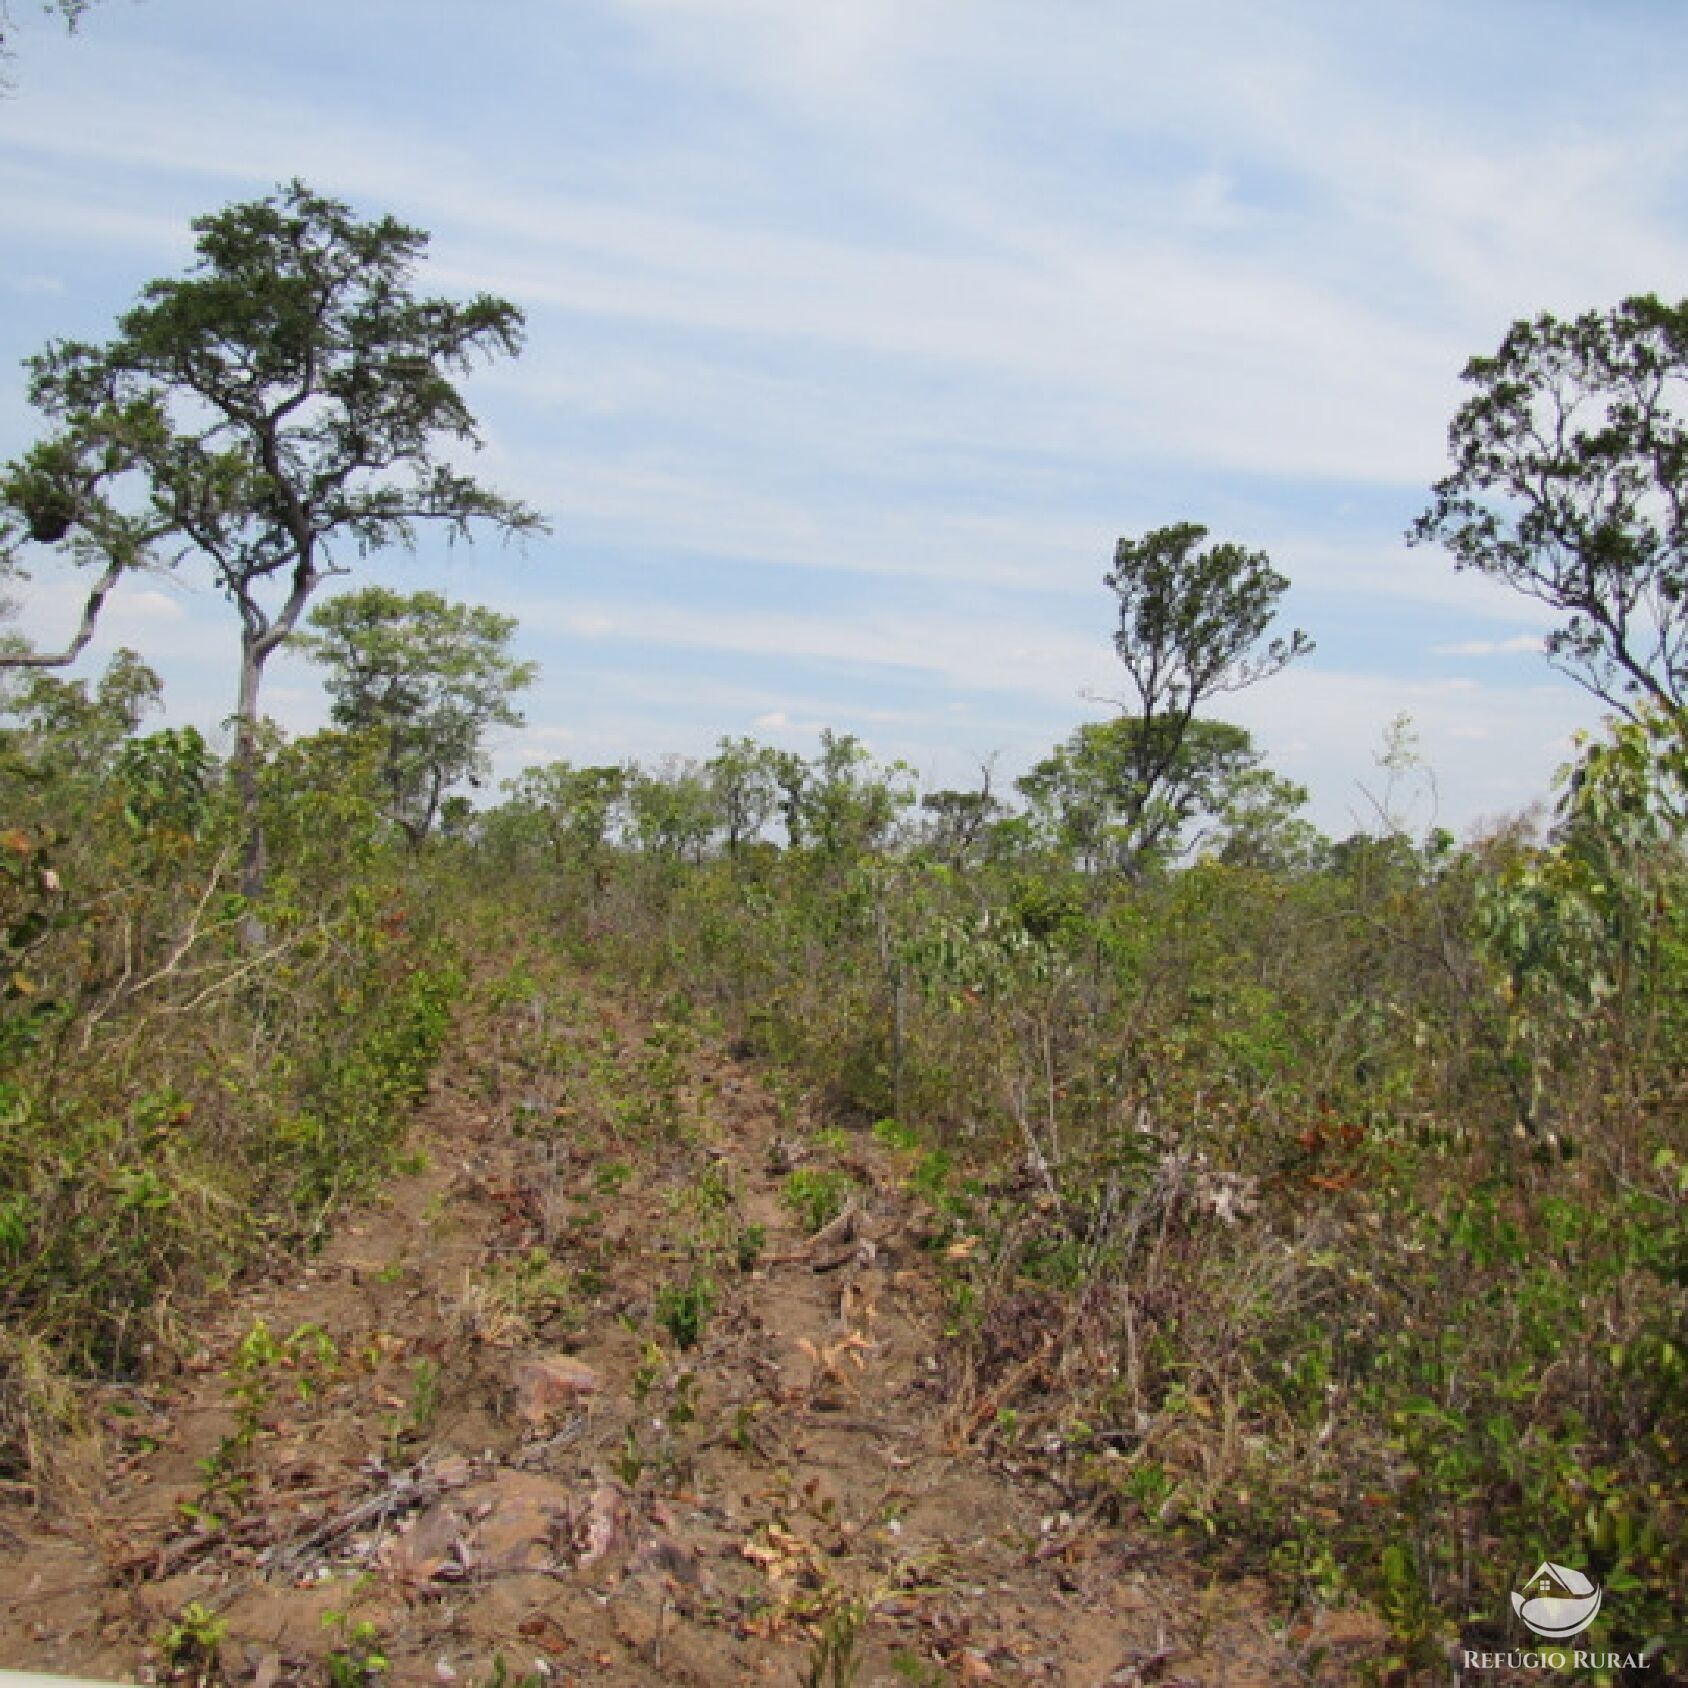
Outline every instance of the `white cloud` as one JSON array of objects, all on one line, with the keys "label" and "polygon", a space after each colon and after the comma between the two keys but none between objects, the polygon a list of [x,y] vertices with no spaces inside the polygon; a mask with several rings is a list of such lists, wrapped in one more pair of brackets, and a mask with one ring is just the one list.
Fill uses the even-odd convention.
[{"label": "white cloud", "polygon": [[[1085,688],[1104,689],[1117,680],[1117,667],[1104,637],[1086,638],[1024,620],[864,609],[821,616],[759,610],[729,611],[630,601],[585,612],[611,625],[610,634],[642,650],[667,647],[839,665],[862,669],[891,668],[928,676],[959,689],[1027,694],[1065,701],[1076,700]],[[523,625],[531,631],[564,630],[571,615],[539,601],[519,610]]]},{"label": "white cloud", "polygon": [[[986,220],[965,243],[936,251],[918,242],[868,244],[767,223],[748,210],[717,208],[709,215],[570,193],[530,177],[514,185],[434,140],[411,136],[402,148],[368,119],[201,91],[193,102],[161,110],[140,94],[113,87],[87,115],[12,138],[47,158],[201,172],[264,184],[286,166],[382,202],[428,206],[436,228],[445,221],[433,275],[451,286],[493,288],[536,308],[701,332],[816,343],[920,366],[949,364],[1034,390],[1062,389],[1079,425],[1127,452],[1190,456],[1263,473],[1309,473],[1417,480],[1433,467],[1445,405],[1440,384],[1424,372],[1454,367],[1462,350],[1318,281],[1247,254],[1216,266],[1208,253],[1172,242],[1106,238],[1074,219],[1018,224],[1014,208],[995,210],[984,160],[962,162],[960,187]],[[83,209],[65,201],[63,182],[42,171],[10,196],[31,228],[61,232]],[[102,208],[98,226],[114,238],[129,230],[121,204]]]},{"label": "white cloud", "polygon": [[1572,754],[1574,732],[1591,724],[1590,702],[1570,685],[1482,686],[1470,681],[1450,686],[1297,665],[1271,681],[1228,701],[1225,713],[1252,731],[1277,769],[1313,786],[1313,815],[1328,831],[1375,821],[1362,789],[1380,794],[1386,779],[1376,760],[1392,723],[1402,714],[1409,716],[1426,772],[1416,782],[1426,790],[1417,824],[1462,825],[1476,815],[1495,815],[1523,807],[1546,793],[1554,769]]},{"label": "white cloud", "polygon": [[139,626],[162,623],[176,623],[185,619],[188,612],[178,598],[154,589],[121,586],[112,593],[105,610],[108,625],[115,629],[128,625]]},{"label": "white cloud", "polygon": [[[0,162],[0,196],[5,200],[8,231],[13,239],[36,238],[87,246],[111,247],[148,254],[154,260],[187,250],[190,238],[183,218],[140,208],[116,184],[77,184],[73,190],[62,169],[45,166],[27,167],[15,161]],[[4,133],[5,110],[0,109],[0,134]],[[18,137],[8,137],[15,147]]]},{"label": "white cloud", "polygon": [[[1529,310],[1583,308],[1688,272],[1679,204],[1688,124],[1670,81],[1682,24],[1556,9],[1554,30],[1531,30],[1529,7],[1282,5],[1097,7],[1086,0],[868,0],[815,15],[780,0],[587,0],[537,16],[494,87],[454,60],[449,128],[427,89],[371,73],[359,9],[308,5],[311,61],[266,62],[283,26],[259,12],[237,32],[207,0],[186,0],[186,21],[100,31],[31,67],[24,99],[0,103],[0,192],[22,277],[66,277],[67,333],[106,320],[142,279],[186,257],[188,214],[292,175],[435,230],[429,286],[493,287],[529,307],[529,354],[476,377],[469,397],[491,426],[481,473],[555,516],[545,593],[482,549],[471,594],[520,611],[561,721],[520,741],[590,754],[652,753],[752,722],[776,732],[878,717],[893,752],[965,764],[977,748],[1037,749],[1117,683],[1099,578],[1115,535],[1189,515],[1271,553],[1321,649],[1316,660],[1235,701],[1235,712],[1304,777],[1342,793],[1402,707],[1420,717],[1449,801],[1505,806],[1510,783],[1537,789],[1569,723],[1589,716],[1580,693],[1518,685],[1522,664],[1487,665],[1508,687],[1418,670],[1536,650],[1551,613],[1398,538],[1414,499],[1441,468],[1458,367]],[[142,648],[170,654],[219,709],[232,680],[233,618],[214,600],[159,619]],[[546,68],[579,49],[601,84],[577,107],[545,87]],[[408,6],[406,50],[459,26],[460,5]],[[691,562],[709,570],[707,595],[673,585]],[[0,395],[0,431],[34,426]],[[956,746],[958,703],[981,746]]]},{"label": "white cloud", "polygon": [[1522,634],[1502,640],[1469,640],[1432,647],[1433,654],[1474,657],[1529,653],[1540,654],[1545,647],[1540,635]]},{"label": "white cloud", "polygon": [[752,726],[781,736],[814,737],[832,723],[821,719],[807,720],[792,719],[785,711],[773,711],[753,719]]},{"label": "white cloud", "polygon": [[[1520,803],[1544,789],[1552,767],[1569,753],[1572,733],[1592,717],[1588,700],[1570,686],[1493,687],[1466,676],[1384,676],[1304,663],[1249,691],[1217,701],[1215,711],[1248,727],[1284,770],[1318,787],[1326,812],[1347,802],[1333,769],[1350,783],[1365,776],[1392,720],[1409,713],[1443,779],[1446,812],[1455,816]],[[945,690],[916,709],[903,707],[886,754],[903,754],[902,736],[955,737],[950,691],[1024,702],[1042,720],[1075,722],[1106,707],[1093,701],[1119,691],[1119,671],[1105,637],[1075,635],[1031,619],[961,618],[946,614],[882,616],[871,610],[811,619],[768,612],[735,615],[630,603],[601,613],[628,633],[630,665],[650,646],[732,653],[751,660],[832,663],[870,674],[900,675],[937,683]],[[784,706],[760,711],[751,724],[762,729],[794,731],[845,718],[842,712],[813,711],[816,721],[800,720]],[[984,742],[956,749],[963,758],[992,748]],[[543,625],[546,611],[534,605],[523,621]]]},{"label": "white cloud", "polygon": [[[101,94],[52,82],[12,141],[37,161],[9,182],[13,224],[181,245],[180,223],[137,217],[129,198],[110,188],[65,194],[68,164],[205,174],[261,186],[293,170],[379,203],[426,209],[443,281],[494,287],[562,319],[546,326],[565,347],[595,321],[827,346],[895,361],[905,381],[946,363],[1000,386],[981,411],[998,443],[1034,445],[1052,420],[1066,448],[1105,440],[1116,457],[1198,461],[1211,472],[1345,476],[1417,485],[1437,470],[1456,369],[1507,312],[1681,271],[1688,247],[1650,208],[1636,177],[1654,179],[1674,155],[1658,136],[1639,172],[1631,132],[1562,135],[1546,168],[1535,128],[1511,139],[1449,106],[1449,123],[1429,123],[1421,97],[1350,87],[1353,66],[1302,19],[1263,29],[1244,7],[1220,7],[1201,18],[1052,10],[1034,25],[1016,7],[867,4],[820,26],[768,0],[625,0],[655,52],[687,61],[846,148],[859,191],[905,209],[904,233],[876,240],[815,231],[742,191],[689,210],[653,191],[588,195],[532,160],[467,152],[400,119],[200,85],[192,102],[158,103],[181,72],[166,54],[92,54]],[[1002,105],[1061,113],[1061,135],[1120,158],[1118,201],[1073,192],[1003,125]],[[1251,238],[1210,245],[1214,203],[1233,205],[1242,168],[1282,172],[1292,204],[1240,217]],[[1429,310],[1356,284],[1358,275],[1403,262],[1441,275],[1450,294]],[[1163,205],[1146,159],[1195,125],[1208,144]],[[864,100],[885,120],[863,125]]]}]

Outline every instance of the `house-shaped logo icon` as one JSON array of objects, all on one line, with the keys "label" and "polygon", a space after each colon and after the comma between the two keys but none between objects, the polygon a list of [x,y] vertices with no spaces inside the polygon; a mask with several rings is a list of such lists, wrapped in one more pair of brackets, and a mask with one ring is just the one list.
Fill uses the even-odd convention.
[{"label": "house-shaped logo icon", "polygon": [[1602,1594],[1600,1587],[1579,1570],[1545,1561],[1511,1596],[1513,1610],[1537,1636],[1555,1640],[1566,1640],[1580,1633],[1592,1623],[1601,1606]]}]

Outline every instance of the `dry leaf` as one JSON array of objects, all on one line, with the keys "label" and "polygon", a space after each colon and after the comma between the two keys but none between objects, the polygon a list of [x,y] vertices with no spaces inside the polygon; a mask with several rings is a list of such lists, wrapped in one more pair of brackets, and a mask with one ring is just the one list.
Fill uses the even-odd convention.
[{"label": "dry leaf", "polygon": [[859,1332],[852,1331],[834,1341],[818,1344],[807,1339],[798,1339],[797,1346],[810,1360],[815,1368],[817,1382],[821,1379],[847,1386],[853,1381],[845,1366],[848,1361],[858,1372],[865,1369],[866,1361],[862,1356],[873,1351],[874,1344]]}]

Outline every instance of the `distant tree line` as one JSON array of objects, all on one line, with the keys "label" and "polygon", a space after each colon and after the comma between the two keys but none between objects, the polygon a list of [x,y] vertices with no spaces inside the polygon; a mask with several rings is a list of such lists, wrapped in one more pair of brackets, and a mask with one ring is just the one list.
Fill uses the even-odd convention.
[{"label": "distant tree line", "polygon": [[[130,573],[197,570],[232,604],[239,629],[233,776],[247,823],[246,891],[262,888],[264,839],[256,818],[262,680],[269,658],[291,639],[323,667],[338,727],[376,739],[389,821],[418,844],[446,818],[467,823],[462,787],[485,782],[488,732],[522,723],[514,701],[536,672],[509,652],[515,623],[492,610],[364,586],[312,608],[321,590],[375,552],[414,546],[421,525],[519,535],[542,530],[538,513],[463,474],[451,454],[479,432],[454,379],[480,361],[520,351],[523,316],[508,300],[424,298],[413,285],[427,236],[389,217],[368,219],[298,183],[196,220],[198,258],[186,276],[150,281],[104,345],[56,341],[29,362],[29,397],[48,425],[40,441],[0,471],[0,573],[67,564],[87,582],[76,627],[62,648],[43,652],[14,632],[0,649],[0,670],[64,668],[87,649],[114,586]],[[1115,601],[1114,645],[1130,686],[1115,718],[1082,725],[1015,783],[1025,809],[1012,815],[992,787],[917,795],[910,769],[878,766],[853,736],[826,732],[815,756],[729,739],[705,762],[672,761],[657,771],[553,766],[513,783],[507,808],[534,818],[558,854],[615,840],[679,860],[752,849],[777,825],[787,847],[831,854],[915,839],[956,863],[1034,843],[1089,870],[1137,875],[1198,845],[1271,860],[1305,858],[1314,841],[1299,813],[1306,791],[1266,769],[1246,731],[1205,713],[1217,699],[1268,679],[1313,648],[1306,633],[1272,631],[1288,581],[1259,553],[1183,521],[1119,540],[1105,582]],[[1549,604],[1565,618],[1547,641],[1551,659],[1624,715],[1677,717],[1688,699],[1688,406],[1688,308],[1644,295],[1564,323],[1547,315],[1513,325],[1497,354],[1467,365],[1471,394],[1449,428],[1453,467],[1410,535]]]}]

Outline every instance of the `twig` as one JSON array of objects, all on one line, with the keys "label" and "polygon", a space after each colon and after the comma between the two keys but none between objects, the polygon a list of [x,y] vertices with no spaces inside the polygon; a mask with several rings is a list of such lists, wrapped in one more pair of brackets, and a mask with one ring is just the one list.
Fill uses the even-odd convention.
[{"label": "twig", "polygon": [[396,1513],[431,1503],[452,1486],[420,1464],[391,1481],[386,1489],[360,1502],[317,1527],[279,1551],[273,1551],[267,1567],[271,1572],[298,1570],[308,1556],[327,1547],[372,1521],[384,1523]]},{"label": "twig", "polygon": [[252,957],[214,982],[186,1003],[165,1008],[163,1012],[174,1014],[190,1013],[219,992],[236,982],[248,973],[272,961],[310,936],[316,935],[311,929],[301,928],[298,932]]}]

